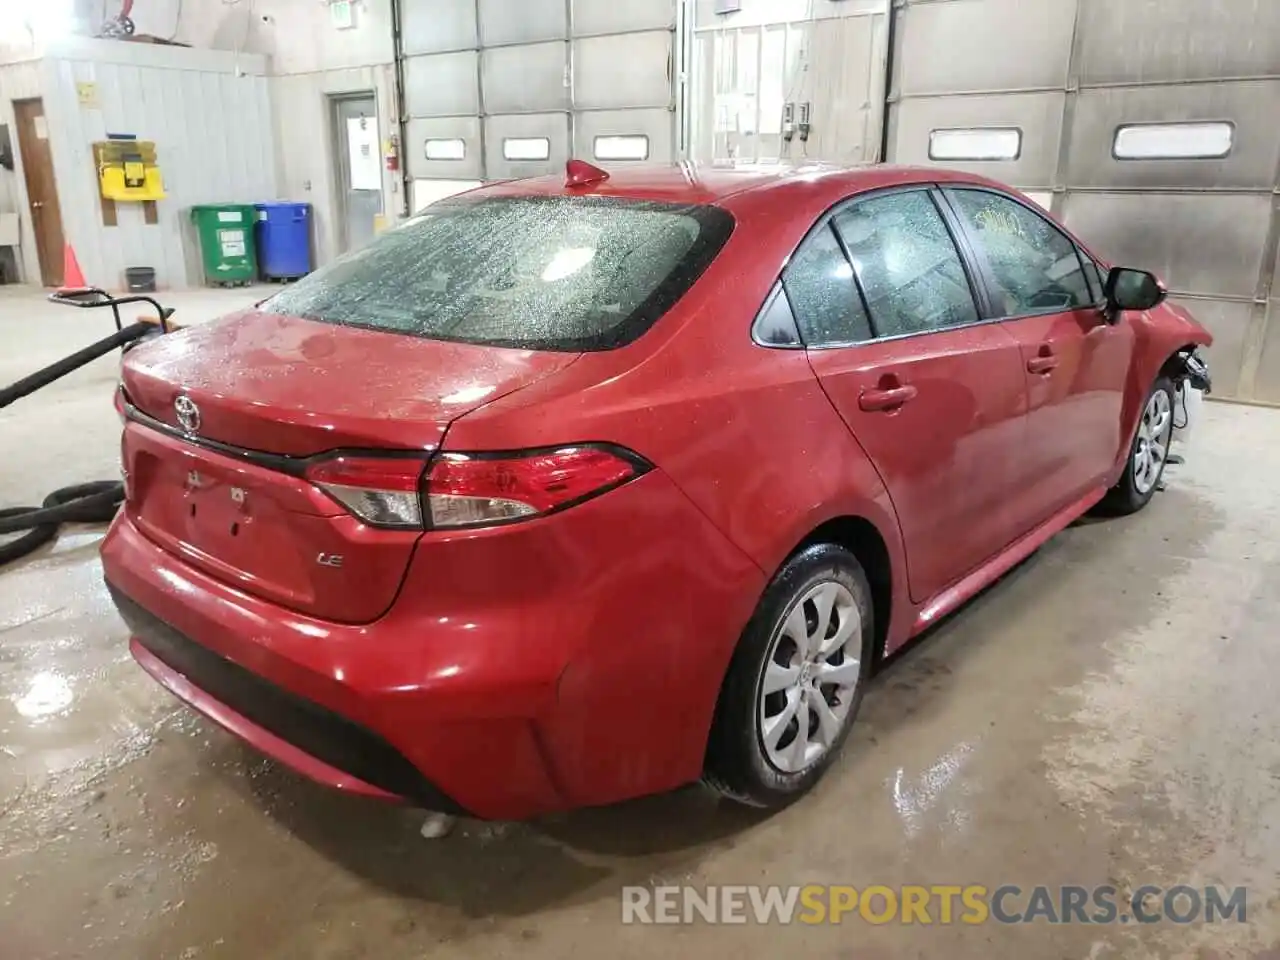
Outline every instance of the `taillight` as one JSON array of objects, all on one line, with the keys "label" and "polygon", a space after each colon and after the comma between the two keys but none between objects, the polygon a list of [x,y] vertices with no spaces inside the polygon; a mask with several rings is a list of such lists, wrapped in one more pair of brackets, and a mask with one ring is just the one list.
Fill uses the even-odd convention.
[{"label": "taillight", "polygon": [[579,445],[526,453],[478,454],[442,453],[425,467],[423,460],[410,457],[342,456],[316,462],[306,469],[306,478],[366,523],[379,527],[433,529],[481,526],[521,520],[560,510],[605,492],[644,473],[650,466],[635,454],[603,445]]},{"label": "taillight", "polygon": [[432,528],[444,528],[486,525],[523,519],[559,510],[605,492],[645,472],[649,465],[632,453],[604,446],[584,445],[520,454],[474,454],[444,453],[431,463],[424,481],[424,494]]},{"label": "taillight", "polygon": [[400,528],[421,528],[423,519],[419,494],[419,485],[425,464],[421,458],[393,457],[342,456],[317,462],[307,468],[306,478],[362,520],[374,526]]}]

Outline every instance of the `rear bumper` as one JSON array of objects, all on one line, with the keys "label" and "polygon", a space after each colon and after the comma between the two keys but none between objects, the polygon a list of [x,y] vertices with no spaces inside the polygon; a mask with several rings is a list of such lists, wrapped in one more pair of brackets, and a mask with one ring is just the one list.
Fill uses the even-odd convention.
[{"label": "rear bumper", "polygon": [[334,623],[294,612],[217,580],[156,545],[121,510],[102,546],[105,579],[132,632],[134,657],[164,686],[215,721],[292,768],[332,787],[491,819],[516,819],[670,789],[699,777],[709,723],[727,660],[763,586],[763,574],[716,530],[662,474],[658,472],[547,520],[467,536],[424,538],[408,570],[398,599],[386,616],[367,624]]},{"label": "rear bumper", "polygon": [[165,688],[232,733],[300,773],[333,788],[387,800],[408,800],[429,809],[452,813],[466,812],[427,781],[410,762],[384,739],[352,721],[277,686],[190,640],[108,584],[111,596],[131,632],[130,652],[141,667]]}]

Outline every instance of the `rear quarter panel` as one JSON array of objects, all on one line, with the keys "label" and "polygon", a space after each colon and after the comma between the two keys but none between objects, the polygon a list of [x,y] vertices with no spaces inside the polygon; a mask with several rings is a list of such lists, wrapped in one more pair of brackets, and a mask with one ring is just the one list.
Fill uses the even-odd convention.
[{"label": "rear quarter panel", "polygon": [[[887,545],[893,584],[905,584],[905,564],[893,510],[879,476],[822,391],[802,350],[770,349],[752,342],[751,325],[785,260],[811,222],[797,215],[779,216],[770,209],[735,211],[739,225],[722,253],[692,290],[643,337],[622,349],[582,355],[569,369],[471,413],[451,424],[442,446],[448,450],[498,450],[587,441],[616,442],[646,457],[678,487],[699,512],[760,570],[735,622],[723,635],[687,638],[710,651],[699,671],[681,677],[687,688],[672,695],[702,702],[707,726],[734,647],[766,583],[800,543],[820,524],[841,516],[860,516],[876,526]],[[889,646],[903,639],[914,617],[905,590],[895,590],[895,606],[889,618]],[[566,676],[589,671],[594,652],[581,650]],[[648,550],[657,531],[638,523],[634,538]],[[668,551],[696,549],[692,538],[669,536]],[[689,598],[655,598],[651,615],[663,616],[663,602],[686,603]],[[633,544],[618,542],[618,564],[624,564]]]},{"label": "rear quarter panel", "polygon": [[[450,427],[443,448],[454,450],[508,449],[589,440],[617,442],[641,454],[670,476],[695,505],[770,577],[812,529],[839,516],[860,516],[877,526],[892,559],[894,584],[905,584],[905,569],[896,519],[880,477],[823,392],[802,350],[767,348],[753,343],[750,333],[755,316],[789,256],[819,214],[834,202],[830,188],[817,183],[790,194],[792,201],[784,210],[765,193],[730,198],[737,225],[725,248],[691,291],[642,338],[622,349],[584,355],[567,370],[464,416]],[[911,622],[905,606],[890,619],[893,627]]]}]

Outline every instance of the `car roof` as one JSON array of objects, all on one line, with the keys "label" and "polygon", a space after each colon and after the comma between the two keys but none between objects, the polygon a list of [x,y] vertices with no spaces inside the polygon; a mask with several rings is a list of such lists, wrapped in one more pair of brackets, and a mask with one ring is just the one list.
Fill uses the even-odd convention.
[{"label": "car roof", "polygon": [[914,167],[874,164],[850,167],[819,163],[789,164],[713,164],[684,161],[671,164],[631,164],[604,168],[609,178],[577,186],[567,186],[563,174],[494,183],[470,192],[468,196],[607,196],[695,204],[716,203],[749,192],[754,200],[777,201],[785,206],[789,197],[801,194],[811,198],[816,193],[830,196],[832,201],[853,193],[904,184],[938,182],[964,182],[1007,189],[1004,185],[972,174],[935,167]]}]

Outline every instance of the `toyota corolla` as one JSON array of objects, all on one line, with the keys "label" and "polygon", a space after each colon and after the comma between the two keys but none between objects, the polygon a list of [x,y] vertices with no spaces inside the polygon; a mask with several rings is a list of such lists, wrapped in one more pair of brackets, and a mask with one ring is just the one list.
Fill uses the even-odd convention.
[{"label": "toyota corolla", "polygon": [[1148,272],[1107,265],[1035,203],[994,181],[933,169],[743,171],[682,166],[603,171],[572,160],[565,176],[496,184],[436,203],[397,229],[244,312],[159,339],[127,354],[118,397],[127,498],[102,548],[105,576],[142,668],[183,700],[276,759],[331,787],[479,817],[516,818],[668,790],[701,779],[740,802],[777,807],[805,792],[838,756],[876,662],[994,580],[1087,510],[1138,511],[1162,482],[1180,382],[1205,378],[1195,349],[1211,339]]}]

